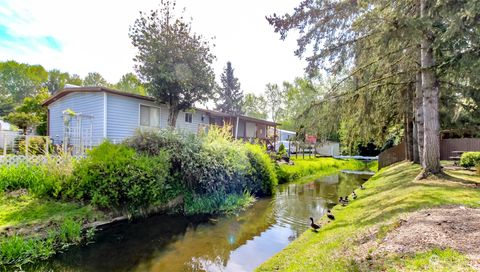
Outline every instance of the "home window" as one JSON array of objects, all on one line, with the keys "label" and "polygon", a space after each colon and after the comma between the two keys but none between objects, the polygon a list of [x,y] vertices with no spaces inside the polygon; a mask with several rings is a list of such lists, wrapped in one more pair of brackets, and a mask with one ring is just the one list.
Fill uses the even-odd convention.
[{"label": "home window", "polygon": [[188,123],[192,123],[192,113],[185,113],[185,122]]},{"label": "home window", "polygon": [[143,105],[140,105],[140,124],[141,126],[150,127],[160,127],[160,109],[156,107],[152,107]]}]

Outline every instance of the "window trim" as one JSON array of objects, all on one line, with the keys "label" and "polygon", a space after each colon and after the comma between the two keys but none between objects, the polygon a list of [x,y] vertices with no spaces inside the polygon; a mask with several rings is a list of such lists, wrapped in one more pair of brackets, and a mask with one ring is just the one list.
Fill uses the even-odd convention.
[{"label": "window trim", "polygon": [[[139,103],[138,108],[138,127],[141,128],[153,128],[160,129],[161,127],[160,121],[161,119],[161,108],[160,106],[156,106],[142,103]],[[158,108],[159,110],[159,122],[158,126],[147,126],[141,125],[141,106],[145,106],[151,108]]]},{"label": "window trim", "polygon": [[[184,112],[185,116],[184,114],[184,119],[185,123],[191,123],[189,124],[193,123],[193,113],[189,112]],[[186,117],[190,116],[190,118],[189,118]],[[189,119],[189,121],[187,120]]]}]

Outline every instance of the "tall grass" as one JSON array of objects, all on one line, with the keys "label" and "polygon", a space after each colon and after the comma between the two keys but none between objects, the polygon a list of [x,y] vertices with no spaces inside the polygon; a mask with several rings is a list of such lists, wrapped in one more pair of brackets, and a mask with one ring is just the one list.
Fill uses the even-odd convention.
[{"label": "tall grass", "polygon": [[7,191],[11,191],[21,189],[27,189],[32,193],[38,196],[46,196],[57,197],[66,182],[71,176],[73,167],[73,163],[71,158],[66,157],[62,158],[61,163],[57,163],[57,161],[53,159],[47,159],[46,163],[41,165],[37,165],[25,163],[21,163],[17,165],[4,165],[0,166],[0,192]]},{"label": "tall grass", "polygon": [[48,258],[55,254],[57,248],[64,248],[71,244],[79,244],[82,240],[82,227],[80,223],[68,218],[60,226],[49,231],[46,237],[23,237],[18,235],[14,235],[9,237],[0,238],[0,265],[17,265],[22,264],[36,260],[43,260]]},{"label": "tall grass", "polygon": [[296,180],[302,177],[312,175],[326,175],[335,172],[339,170],[359,170],[364,169],[368,166],[364,163],[360,161],[354,160],[342,160],[331,158],[306,158],[304,159],[291,157],[294,163],[293,165],[283,164],[277,167],[277,175],[280,183],[284,183]]},{"label": "tall grass", "polygon": [[206,195],[199,195],[195,194],[187,196],[185,200],[184,212],[188,215],[199,214],[230,214],[245,208],[255,201],[255,199],[250,193],[246,192],[243,194],[227,194],[220,192]]}]

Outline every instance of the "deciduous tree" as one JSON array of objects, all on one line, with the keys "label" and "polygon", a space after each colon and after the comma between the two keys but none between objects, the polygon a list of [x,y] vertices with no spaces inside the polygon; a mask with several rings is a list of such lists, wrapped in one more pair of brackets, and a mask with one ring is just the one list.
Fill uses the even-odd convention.
[{"label": "deciduous tree", "polygon": [[130,28],[129,35],[133,44],[138,50],[134,59],[136,63],[135,68],[141,79],[146,85],[148,93],[156,98],[159,102],[169,104],[169,113],[168,122],[170,126],[175,127],[179,111],[189,109],[197,102],[205,102],[212,97],[215,77],[211,65],[215,57],[210,51],[210,45],[202,36],[191,31],[191,22],[186,22],[183,17],[175,17],[176,12],[175,7],[177,3],[162,0],[160,10],[153,10],[148,13],[141,12],[139,17]]}]

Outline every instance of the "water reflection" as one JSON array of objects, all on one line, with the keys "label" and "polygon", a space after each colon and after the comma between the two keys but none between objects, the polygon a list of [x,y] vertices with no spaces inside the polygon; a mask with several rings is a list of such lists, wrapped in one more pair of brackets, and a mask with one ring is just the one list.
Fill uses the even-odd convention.
[{"label": "water reflection", "polygon": [[279,186],[275,197],[258,200],[250,209],[236,216],[212,218],[172,216],[158,216],[131,223],[120,223],[97,234],[96,243],[81,247],[75,247],[45,264],[41,264],[42,267],[61,271],[231,271],[250,271],[282,249],[310,227],[308,217],[320,218],[331,207],[336,204],[337,197],[349,194],[364,181],[365,176],[344,173],[320,178],[307,184],[287,184]]}]

